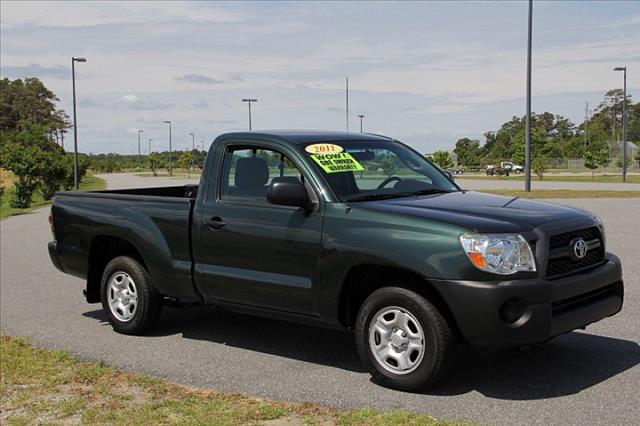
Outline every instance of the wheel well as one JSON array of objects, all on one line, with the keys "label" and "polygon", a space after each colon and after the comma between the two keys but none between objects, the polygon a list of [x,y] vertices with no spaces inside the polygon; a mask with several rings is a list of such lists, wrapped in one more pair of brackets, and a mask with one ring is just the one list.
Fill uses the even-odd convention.
[{"label": "wheel well", "polygon": [[411,271],[395,267],[376,265],[360,265],[352,268],[347,275],[341,293],[339,309],[340,320],[343,325],[350,328],[355,325],[357,315],[362,304],[369,295],[380,288],[390,286],[406,288],[420,294],[432,303],[446,319],[454,334],[458,340],[462,340],[461,334],[453,316],[446,303],[439,293],[429,282],[419,275]]},{"label": "wheel well", "polygon": [[138,250],[128,241],[118,237],[110,236],[96,236],[92,242],[89,250],[86,294],[86,298],[89,303],[96,303],[100,302],[100,285],[104,269],[109,262],[116,257],[125,255],[136,259],[142,266],[146,268],[144,261]]}]

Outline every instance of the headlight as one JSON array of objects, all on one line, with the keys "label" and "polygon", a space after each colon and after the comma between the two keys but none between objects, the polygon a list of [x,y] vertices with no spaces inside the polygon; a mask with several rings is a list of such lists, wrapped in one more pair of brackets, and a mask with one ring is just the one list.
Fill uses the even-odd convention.
[{"label": "headlight", "polygon": [[486,235],[478,234],[462,234],[460,238],[461,245],[473,265],[478,269],[496,274],[507,275],[522,271],[536,271],[535,259],[530,246],[526,240],[519,234],[490,234]]},{"label": "headlight", "polygon": [[604,248],[606,242],[604,222],[602,220],[599,216],[593,216],[593,217],[596,222],[598,227],[599,227],[601,236],[601,243]]}]

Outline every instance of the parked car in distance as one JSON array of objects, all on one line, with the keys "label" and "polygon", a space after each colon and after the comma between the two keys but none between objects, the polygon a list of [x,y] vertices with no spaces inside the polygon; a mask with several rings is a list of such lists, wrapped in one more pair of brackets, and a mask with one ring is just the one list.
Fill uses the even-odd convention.
[{"label": "parked car in distance", "polygon": [[[281,131],[230,133],[219,136],[209,150],[199,185],[89,192],[60,192],[54,199],[50,219],[54,239],[48,247],[52,263],[61,271],[85,279],[84,294],[88,302],[101,304],[115,332],[140,335],[155,327],[165,305],[210,305],[231,311],[353,331],[360,358],[377,382],[393,388],[412,391],[435,386],[445,375],[457,344],[485,347],[524,347],[537,344],[618,313],[624,304],[621,260],[606,251],[605,229],[599,218],[585,211],[549,203],[462,190],[447,175],[414,150],[396,140],[381,136],[324,132]],[[256,321],[256,335],[265,323]],[[286,337],[295,345],[295,336]]]},{"label": "parked car in distance", "polygon": [[524,172],[524,167],[520,165],[515,164],[511,162],[504,162],[504,161],[500,163],[502,170],[507,170],[511,173],[520,174]]}]

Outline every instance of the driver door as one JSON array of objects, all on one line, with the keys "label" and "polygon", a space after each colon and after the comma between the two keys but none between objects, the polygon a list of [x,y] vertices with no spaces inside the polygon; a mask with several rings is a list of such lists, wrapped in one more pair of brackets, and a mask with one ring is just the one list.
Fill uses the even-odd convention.
[{"label": "driver door", "polygon": [[322,210],[307,212],[300,208],[270,204],[266,198],[268,185],[274,177],[289,176],[304,180],[304,176],[297,165],[280,151],[271,147],[247,144],[229,144],[224,149],[221,175],[214,191],[209,191],[200,219],[201,232],[195,270],[199,290],[207,300],[280,311],[311,315],[317,314],[316,295],[319,278],[317,266],[321,253]]}]

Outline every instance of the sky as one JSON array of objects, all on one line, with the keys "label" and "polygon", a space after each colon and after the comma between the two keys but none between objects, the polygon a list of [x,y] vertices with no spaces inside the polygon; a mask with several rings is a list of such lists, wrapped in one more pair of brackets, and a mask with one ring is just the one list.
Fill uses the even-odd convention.
[{"label": "sky", "polygon": [[[349,76],[349,130],[359,132],[359,114],[364,114],[364,131],[392,136],[426,153],[441,149],[452,150],[459,137],[482,138],[484,132],[497,129],[514,115],[525,114],[527,19],[527,2],[175,2],[15,2],[3,0],[0,4],[0,76],[11,78],[38,77],[59,96],[61,107],[72,113],[71,56],[86,57],[88,62],[76,64],[79,149],[83,152],[136,154],[138,129],[142,129],[142,152],[146,154],[150,138],[153,150],[168,150],[168,127],[163,121],[171,120],[174,149],[186,149],[194,141],[208,147],[219,133],[248,129],[247,97],[259,99],[252,107],[253,130],[286,129],[345,130],[345,77]],[[622,87],[622,75],[611,70],[616,66],[628,66],[628,91],[637,102],[640,97],[640,1],[533,1],[533,111],[549,111],[582,123],[585,113],[585,100],[594,110],[607,90]],[[69,135],[64,148],[72,148]]]}]

